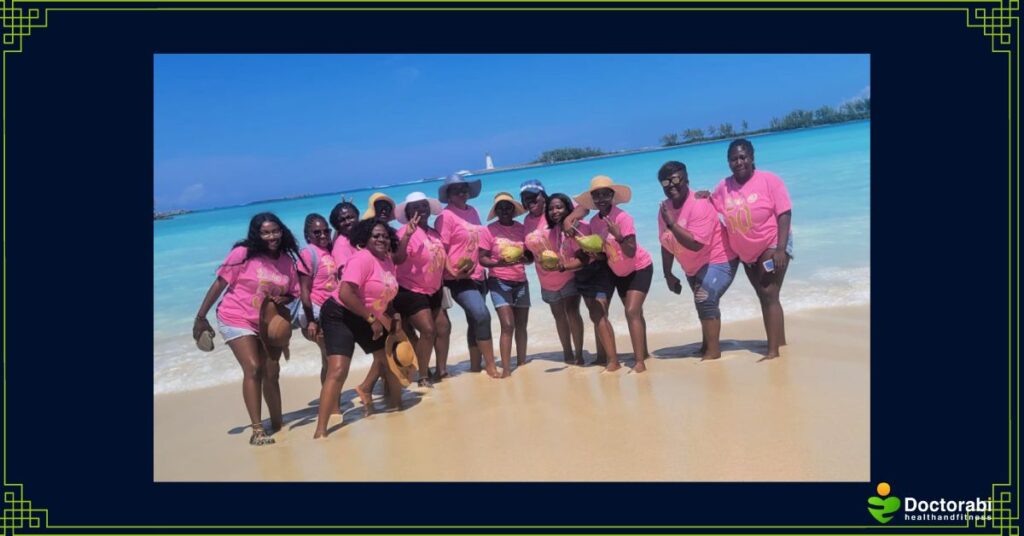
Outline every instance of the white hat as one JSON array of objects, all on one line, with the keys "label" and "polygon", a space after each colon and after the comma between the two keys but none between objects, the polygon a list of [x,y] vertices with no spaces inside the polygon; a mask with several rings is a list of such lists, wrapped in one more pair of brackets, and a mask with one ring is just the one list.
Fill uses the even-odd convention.
[{"label": "white hat", "polygon": [[422,192],[416,191],[407,195],[404,202],[397,205],[395,212],[395,216],[400,223],[409,223],[406,214],[406,208],[407,204],[425,200],[429,203],[431,216],[441,214],[442,208],[440,203],[437,199],[429,198]]}]

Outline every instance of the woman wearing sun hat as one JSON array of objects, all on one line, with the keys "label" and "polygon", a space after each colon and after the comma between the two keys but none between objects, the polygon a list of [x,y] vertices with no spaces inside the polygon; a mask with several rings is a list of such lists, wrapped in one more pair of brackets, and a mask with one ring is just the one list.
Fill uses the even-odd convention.
[{"label": "woman wearing sun hat", "polygon": [[487,231],[481,226],[478,212],[468,204],[468,200],[479,195],[482,186],[479,179],[468,181],[457,173],[447,177],[439,189],[438,199],[447,205],[435,221],[435,228],[440,235],[447,254],[444,278],[444,283],[450,290],[454,300],[464,309],[467,319],[467,339],[469,347],[471,371],[477,372],[481,370],[481,356],[489,376],[496,378],[500,377],[495,364],[489,313],[483,297],[486,293],[485,271],[478,261],[481,234]]},{"label": "woman wearing sun hat", "polygon": [[513,337],[516,344],[517,367],[526,364],[527,328],[530,304],[530,297],[525,265],[532,261],[532,255],[525,247],[525,226],[513,219],[527,212],[508,192],[500,192],[495,197],[487,220],[499,219],[489,225],[481,240],[479,254],[480,264],[488,268],[487,286],[496,312],[500,320],[501,330],[499,347],[503,370],[502,377],[509,377],[511,369],[511,349]]},{"label": "woman wearing sun hat", "polygon": [[[576,197],[577,202],[586,209],[595,209],[599,212],[590,220],[591,232],[603,240],[603,250],[612,273],[612,283],[623,303],[636,363],[634,367],[635,373],[647,370],[644,361],[647,354],[646,325],[643,313],[643,304],[650,287],[653,273],[653,263],[650,254],[637,243],[633,218],[617,206],[630,202],[632,192],[628,186],[617,184],[608,176],[600,175],[592,178],[589,190]],[[619,368],[616,356],[609,355],[608,371]]]},{"label": "woman wearing sun hat", "polygon": [[392,198],[381,192],[374,192],[369,198],[367,204],[367,208],[363,213],[359,220],[374,219],[386,224],[396,219],[395,213],[396,203]]},{"label": "woman wearing sun hat", "polygon": [[395,311],[400,314],[416,353],[419,372],[419,386],[432,387],[429,368],[431,350],[436,351],[437,369],[434,380],[448,375],[446,365],[450,331],[450,325],[446,310],[442,307],[444,266],[446,261],[446,252],[439,233],[428,225],[430,215],[440,215],[442,208],[439,201],[428,197],[423,192],[412,192],[406,196],[405,201],[396,207],[397,220],[404,225],[397,231],[401,241],[393,257],[397,267],[396,273],[399,289],[394,302]]}]

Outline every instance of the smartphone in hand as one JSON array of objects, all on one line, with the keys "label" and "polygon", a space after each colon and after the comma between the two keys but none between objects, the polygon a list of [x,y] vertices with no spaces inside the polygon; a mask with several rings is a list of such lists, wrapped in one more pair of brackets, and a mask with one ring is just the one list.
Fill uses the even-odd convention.
[{"label": "smartphone in hand", "polygon": [[768,259],[762,263],[764,268],[766,272],[773,272],[774,270],[774,260],[770,258],[771,259]]}]

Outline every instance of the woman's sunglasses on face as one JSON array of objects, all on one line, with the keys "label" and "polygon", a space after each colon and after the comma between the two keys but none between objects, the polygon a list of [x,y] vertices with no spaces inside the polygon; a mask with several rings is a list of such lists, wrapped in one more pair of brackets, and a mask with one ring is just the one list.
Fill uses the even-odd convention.
[{"label": "woman's sunglasses on face", "polygon": [[680,175],[675,175],[669,178],[661,180],[660,182],[663,187],[676,186],[682,184],[684,179]]}]

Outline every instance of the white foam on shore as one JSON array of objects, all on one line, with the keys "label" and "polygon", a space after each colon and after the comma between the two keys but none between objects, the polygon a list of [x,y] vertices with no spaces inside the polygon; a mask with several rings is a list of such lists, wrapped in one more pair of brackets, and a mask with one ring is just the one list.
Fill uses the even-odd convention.
[{"label": "white foam on shore", "polygon": [[[217,334],[214,352],[205,353],[198,350],[187,331],[173,334],[154,332],[154,395],[188,391],[241,382],[242,373],[230,350]],[[783,290],[782,301],[787,314],[812,309],[870,304],[870,269],[866,267],[855,268],[826,268],[816,271],[809,278],[787,280]],[[676,333],[699,325],[689,289],[684,288],[681,295],[670,294],[660,277],[656,277],[645,305],[645,315],[649,333]],[[728,323],[760,317],[760,309],[755,295],[741,270],[738,277],[722,300],[723,336],[728,336]],[[558,350],[560,345],[546,306],[539,299],[539,293],[533,284],[534,305],[531,311],[529,353]],[[293,336],[290,361],[282,361],[282,375],[288,377],[317,376],[320,371],[320,358],[318,348],[296,332]],[[450,362],[455,363],[466,359],[465,338],[466,320],[458,306],[449,311],[453,326]],[[621,303],[615,298],[612,307],[612,322],[617,334],[628,333]],[[585,348],[593,350],[593,335],[585,307],[581,306],[585,326]],[[370,365],[370,358],[357,350],[352,370]],[[499,330],[497,317],[492,312],[492,330],[496,340]],[[350,383],[362,378],[350,378]]]}]

